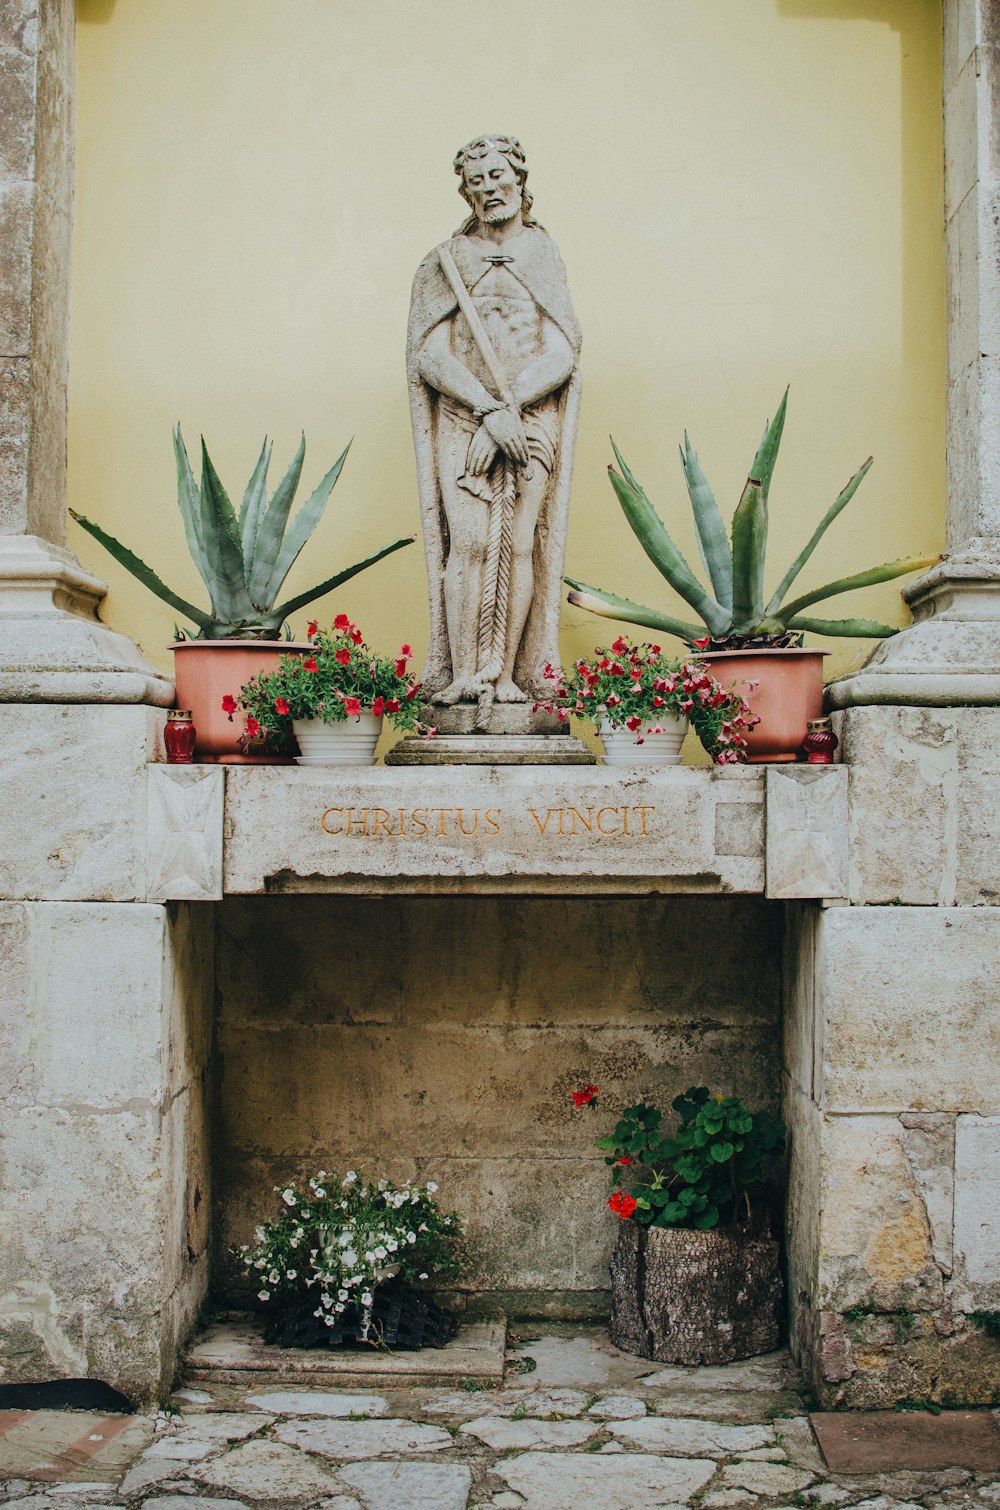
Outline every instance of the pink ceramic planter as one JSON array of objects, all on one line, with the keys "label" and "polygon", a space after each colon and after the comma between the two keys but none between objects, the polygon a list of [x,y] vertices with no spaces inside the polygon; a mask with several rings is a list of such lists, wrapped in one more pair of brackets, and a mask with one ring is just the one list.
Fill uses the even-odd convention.
[{"label": "pink ceramic planter", "polygon": [[191,709],[197,734],[195,758],[200,763],[264,764],[285,763],[289,757],[242,754],[237,743],[243,731],[243,714],[238,712],[231,720],[222,709],[222,698],[227,694],[237,697],[243,684],[258,672],[276,669],[278,657],[290,651],[309,652],[309,642],[269,641],[232,639],[183,641],[174,645],[177,707]]},{"label": "pink ceramic planter", "polygon": [[[830,652],[810,649],[771,649],[762,651],[754,650],[705,652],[699,657],[707,662],[712,675],[725,688],[733,688],[745,698],[761,721],[747,737],[747,760],[752,763],[792,762],[803,758],[802,749],[809,720],[821,716],[823,709],[823,658]],[[749,694],[746,687],[752,682],[760,683],[755,691]]]}]

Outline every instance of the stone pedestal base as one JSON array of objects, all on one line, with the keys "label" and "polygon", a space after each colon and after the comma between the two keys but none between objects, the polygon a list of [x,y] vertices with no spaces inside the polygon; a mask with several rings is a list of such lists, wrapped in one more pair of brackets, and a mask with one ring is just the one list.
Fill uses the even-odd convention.
[{"label": "stone pedestal base", "polygon": [[898,634],[879,643],[868,662],[853,674],[830,683],[825,692],[832,708],[877,704],[917,705],[926,707],[1000,704],[1000,564],[956,556],[901,589],[914,614],[914,623]]},{"label": "stone pedestal base", "polygon": [[47,703],[144,703],[165,708],[173,703],[174,683],[146,661],[132,640],[105,627],[95,615],[107,588],[100,580],[90,575],[69,551],[34,536],[0,537],[0,702]]},{"label": "stone pedestal base", "polygon": [[433,706],[431,720],[441,735],[565,735],[568,731],[568,724],[557,716],[542,709],[535,711],[532,703],[495,703],[490,711],[488,722],[485,729],[477,729],[478,704],[460,703],[453,706]]},{"label": "stone pedestal base", "polygon": [[386,766],[498,765],[596,765],[596,757],[580,739],[566,734],[535,735],[527,734],[438,734],[431,739],[408,737],[396,744],[385,756]]}]

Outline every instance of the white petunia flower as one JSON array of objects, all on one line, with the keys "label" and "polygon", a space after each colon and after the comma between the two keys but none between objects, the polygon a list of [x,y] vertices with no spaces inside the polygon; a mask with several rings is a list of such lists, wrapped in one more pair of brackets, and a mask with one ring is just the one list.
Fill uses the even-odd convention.
[{"label": "white petunia flower", "polygon": [[387,1258],[387,1251],[385,1247],[380,1244],[374,1251],[374,1257],[380,1260]]},{"label": "white petunia flower", "polygon": [[346,1172],[342,1182],[342,1187],[346,1188],[357,1180],[358,1177],[356,1172],[352,1170]]},{"label": "white petunia flower", "polygon": [[437,1193],[438,1187],[437,1182],[429,1181],[426,1186],[426,1190],[431,1194]]},{"label": "white petunia flower", "polygon": [[373,1294],[369,1291],[365,1291],[361,1297],[362,1306],[369,1307],[373,1304]]},{"label": "white petunia flower", "polygon": [[356,1265],[358,1258],[357,1251],[350,1249],[346,1249],[343,1255],[343,1259],[345,1267],[352,1268]]},{"label": "white petunia flower", "polygon": [[347,1289],[340,1289],[338,1292],[338,1299],[342,1301],[346,1301],[349,1297],[349,1293]]},{"label": "white petunia flower", "polygon": [[420,1280],[424,1280],[428,1279],[428,1275],[425,1271],[418,1276]]},{"label": "white petunia flower", "polygon": [[286,1279],[290,1280],[294,1280],[297,1276],[297,1271],[293,1269],[289,1269],[286,1273]]},{"label": "white petunia flower", "polygon": [[266,1290],[261,1290],[258,1294],[257,1298],[262,1301],[267,1301],[270,1297],[270,1292]]},{"label": "white petunia flower", "polygon": [[417,1240],[416,1235],[413,1231],[407,1232],[407,1241],[411,1244],[415,1244]]},{"label": "white petunia flower", "polygon": [[297,1198],[292,1187],[289,1187],[281,1192],[283,1201],[290,1207],[294,1206],[297,1202]]}]

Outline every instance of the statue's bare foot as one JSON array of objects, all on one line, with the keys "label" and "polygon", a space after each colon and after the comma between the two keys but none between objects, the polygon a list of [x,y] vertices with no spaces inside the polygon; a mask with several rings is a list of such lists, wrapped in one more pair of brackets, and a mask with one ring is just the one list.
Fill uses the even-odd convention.
[{"label": "statue's bare foot", "polygon": [[433,695],[433,702],[438,705],[451,706],[461,702],[478,702],[479,691],[470,679],[456,678],[451,684]]},{"label": "statue's bare foot", "polygon": [[527,701],[527,695],[507,676],[498,680],[495,690],[495,698],[497,702],[506,703],[522,703]]}]

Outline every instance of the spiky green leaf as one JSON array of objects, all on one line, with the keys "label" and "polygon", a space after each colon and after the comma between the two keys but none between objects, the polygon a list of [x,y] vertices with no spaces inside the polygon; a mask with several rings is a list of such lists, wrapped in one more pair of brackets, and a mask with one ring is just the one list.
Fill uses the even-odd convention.
[{"label": "spiky green leaf", "polygon": [[859,618],[836,620],[818,619],[797,614],[788,624],[789,629],[830,636],[869,638],[885,638],[899,633],[898,629],[872,620]]},{"label": "spiky green leaf", "polygon": [[679,620],[616,595],[566,577],[565,583],[574,590],[568,594],[568,602],[597,615],[639,625],[679,637],[689,643],[703,635],[703,626]]},{"label": "spiky green leaf", "polygon": [[168,604],[191,619],[204,630],[214,623],[212,616],[199,609],[169,589],[152,569],[127,547],[96,524],[70,508],[70,516],[108,551],[118,562],[146,587]]},{"label": "spiky green leaf", "polygon": [[178,503],[183,522],[188,550],[205,584],[209,584],[210,570],[202,536],[199,491],[194,479],[179,423],[172,433],[177,472],[178,492]]},{"label": "spiky green leaf", "polygon": [[287,530],[266,589],[268,604],[273,603],[292,565],[318,523],[340,474],[350,447],[350,441],[336,462],[298,512]]},{"label": "spiky green leaf", "polygon": [[783,606],[779,616],[786,624],[803,609],[818,601],[860,588],[892,580],[919,570],[927,569],[942,560],[940,554],[927,557],[899,559],[825,584]]},{"label": "spiky green leaf", "polygon": [[768,616],[777,613],[790,586],[812,554],[823,535],[851,499],[873,463],[873,457],[869,457],[851,478],[826,512],[807,544],[795,559],[782,579],[769,602],[765,611]]},{"label": "spiky green leaf", "polygon": [[[609,467],[609,478],[630,526],[649,558],[676,591],[701,617],[713,635],[720,636],[730,628],[731,614],[699,582],[670,536],[654,508],[641,488]],[[616,457],[621,461],[620,455],[615,447]]]},{"label": "spiky green leaf", "polygon": [[239,522],[244,563],[244,577],[248,591],[253,567],[257,534],[266,499],[266,482],[271,452],[265,435],[260,454],[245,491],[240,510]]},{"label": "spiky green leaf", "polygon": [[696,524],[700,554],[710,577],[715,596],[722,607],[731,611],[733,599],[733,582],[732,559],[724,522],[713,491],[703,471],[697,454],[691,446],[685,431],[683,447],[680,451],[681,462]]},{"label": "spiky green leaf", "polygon": [[732,523],[733,598],[732,627],[734,633],[745,634],[752,632],[763,616],[763,579],[767,532],[767,508],[762,482],[751,475],[747,480]]},{"label": "spiky green leaf", "polygon": [[338,573],[316,586],[284,602],[270,614],[269,618],[279,623],[294,612],[330,592],[390,554],[412,543],[416,537],[412,536],[400,539],[381,549],[371,556]]},{"label": "spiky green leaf", "polygon": [[211,574],[207,581],[215,618],[221,621],[236,623],[253,616],[253,606],[247,596],[241,540],[236,514],[208,453],[202,437],[202,470],[200,496],[201,533]]},{"label": "spiky green leaf", "polygon": [[765,505],[768,499],[770,484],[781,440],[785,420],[789,390],[787,386],[773,420],[766,423],[764,433],[751,468],[750,476],[761,484]]},{"label": "spiky green leaf", "polygon": [[250,597],[264,611],[271,611],[273,598],[268,598],[268,588],[284,535],[289,513],[299,481],[305,453],[305,438],[303,434],[293,460],[265,510],[257,532],[253,567],[250,576]]}]

